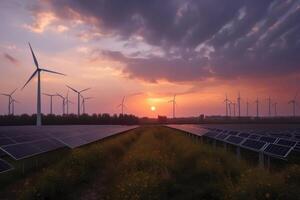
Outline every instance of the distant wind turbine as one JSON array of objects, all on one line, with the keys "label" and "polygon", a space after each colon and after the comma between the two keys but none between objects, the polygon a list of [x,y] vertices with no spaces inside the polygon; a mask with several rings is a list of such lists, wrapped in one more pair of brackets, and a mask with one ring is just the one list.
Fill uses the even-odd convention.
[{"label": "distant wind turbine", "polygon": [[53,112],[53,97],[58,95],[56,94],[51,94],[43,93],[43,95],[50,97],[50,113],[52,116]]},{"label": "distant wind turbine", "polygon": [[8,98],[8,115],[12,114],[11,113],[11,105],[13,97],[12,96],[15,92],[17,89],[17,88],[10,93],[6,94],[7,93],[2,93],[1,95],[9,97]]},{"label": "distant wind turbine", "polygon": [[176,101],[176,93],[173,97],[173,99],[167,102],[172,102],[173,104],[173,118],[175,118],[175,113],[176,109],[175,111]]},{"label": "distant wind turbine", "polygon": [[231,108],[232,102],[230,100],[228,104],[229,111],[229,115],[231,118],[232,114],[232,106]]},{"label": "distant wind turbine", "polygon": [[62,100],[62,115],[65,115],[65,103],[66,101],[65,96],[64,98],[61,94],[57,93],[57,96],[61,98]]},{"label": "distant wind turbine", "polygon": [[81,113],[85,114],[85,104],[86,100],[93,99],[93,97],[83,97],[81,94],[82,100],[82,104],[81,102],[83,112]]},{"label": "distant wind turbine", "polygon": [[238,92],[237,105],[238,103],[238,117],[241,117],[241,101],[240,92]]},{"label": "distant wind turbine", "polygon": [[271,105],[272,103],[270,95],[267,99],[268,101],[268,112],[270,118],[271,116]]},{"label": "distant wind turbine", "polygon": [[259,101],[258,96],[256,100],[255,99],[256,107],[256,116],[258,119],[259,115]]},{"label": "distant wind turbine", "polygon": [[288,103],[293,105],[292,106],[293,111],[292,109],[293,115],[294,118],[296,115],[296,106],[297,102],[296,101],[298,94],[298,92],[297,92],[293,99],[288,102]]},{"label": "distant wind turbine", "polygon": [[55,73],[53,74],[66,75],[58,72],[57,72],[41,68],[39,66],[38,62],[30,44],[29,42],[29,44],[30,49],[36,68],[36,69],[25,84],[22,89],[24,89],[27,84],[31,81],[33,77],[37,74],[38,79],[37,92],[37,119],[36,124],[37,126],[41,126],[42,125],[41,118],[41,86],[40,73],[42,72]]},{"label": "distant wind turbine", "polygon": [[230,101],[227,96],[227,95],[226,93],[226,97],[224,101],[225,102],[226,110],[226,117],[228,117],[228,107],[230,103]]},{"label": "distant wind turbine", "polygon": [[249,117],[249,102],[247,98],[246,105],[246,116]]},{"label": "distant wind turbine", "polygon": [[235,118],[236,114],[236,103],[232,103],[233,107],[233,115]]},{"label": "distant wind turbine", "polygon": [[124,101],[125,103],[125,95],[122,100],[121,104],[120,104],[116,107],[121,107],[121,112],[123,116],[124,114],[124,107],[126,107]]},{"label": "distant wind turbine", "polygon": [[73,104],[73,102],[69,100],[69,87],[67,93],[67,94],[65,98],[66,98],[66,113],[68,116],[69,112],[69,103]]},{"label": "distant wind turbine", "polygon": [[74,89],[74,88],[71,87],[67,85],[68,88],[72,90],[76,93],[77,93],[78,98],[77,102],[78,100],[78,118],[80,115],[80,97],[81,93],[90,89],[92,88],[87,88],[79,91]]},{"label": "distant wind turbine", "polygon": [[20,102],[13,98],[12,98],[11,102],[12,110],[12,115],[14,115],[14,107],[15,109],[14,104],[16,103],[20,103]]}]

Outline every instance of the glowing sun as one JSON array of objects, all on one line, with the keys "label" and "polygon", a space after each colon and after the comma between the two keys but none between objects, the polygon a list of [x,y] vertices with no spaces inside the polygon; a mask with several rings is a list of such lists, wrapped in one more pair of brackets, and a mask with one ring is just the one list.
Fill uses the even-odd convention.
[{"label": "glowing sun", "polygon": [[150,107],[151,111],[155,111],[156,109],[156,107],[154,106],[152,106]]}]

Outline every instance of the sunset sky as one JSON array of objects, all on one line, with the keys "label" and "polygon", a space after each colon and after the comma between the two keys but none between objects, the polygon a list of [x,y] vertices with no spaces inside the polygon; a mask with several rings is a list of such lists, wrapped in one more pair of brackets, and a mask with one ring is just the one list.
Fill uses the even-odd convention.
[{"label": "sunset sky", "polygon": [[[35,69],[28,45],[30,41],[41,67],[67,74],[65,77],[52,74],[42,74],[42,92],[67,94],[66,84],[79,90],[91,87],[84,95],[95,98],[87,101],[86,108],[87,113],[120,113],[118,106],[125,95],[126,112],[141,116],[154,117],[158,115],[172,116],[172,104],[168,102],[177,93],[177,116],[197,116],[202,113],[209,115],[225,114],[224,100],[226,92],[232,101],[236,101],[237,95],[240,90],[242,99],[242,114],[245,114],[245,103],[248,99],[250,103],[250,114],[255,115],[255,99],[259,97],[261,104],[261,115],[268,115],[267,99],[270,95],[273,101],[278,103],[278,115],[291,115],[292,108],[288,103],[295,95],[300,87],[300,1],[290,0],[125,0],[0,0],[0,20],[1,24],[0,35],[0,93],[8,93],[17,88],[21,89]],[[15,105],[16,113],[36,113],[36,81],[32,81],[26,88],[15,93],[15,98],[22,103]],[[7,114],[7,98],[0,95],[0,114]],[[42,96],[42,113],[49,113],[49,97]],[[54,104],[54,112],[61,115],[61,100],[55,97]],[[70,91],[70,98],[75,104],[70,107],[71,112],[76,113],[77,100],[74,92]],[[300,107],[296,110],[300,115]],[[150,108],[156,106],[155,110]]]}]

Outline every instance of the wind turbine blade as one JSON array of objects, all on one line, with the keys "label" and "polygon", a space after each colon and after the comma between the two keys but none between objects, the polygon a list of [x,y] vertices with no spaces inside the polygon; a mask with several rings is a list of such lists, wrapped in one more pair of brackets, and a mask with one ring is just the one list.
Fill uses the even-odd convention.
[{"label": "wind turbine blade", "polygon": [[118,108],[123,105],[121,104],[120,104],[116,107]]},{"label": "wind turbine blade", "polygon": [[35,65],[37,68],[38,70],[39,68],[38,61],[37,60],[30,44],[31,43],[28,43],[30,48],[30,50],[32,54],[34,61]]},{"label": "wind turbine blade", "polygon": [[1,95],[8,96],[9,97],[11,95],[7,94],[1,93]]},{"label": "wind turbine blade", "polygon": [[28,80],[22,88],[23,90],[25,87],[31,80],[36,74],[38,71],[39,70],[35,70],[33,74],[32,74]]},{"label": "wind turbine blade", "polygon": [[57,93],[56,92],[56,96],[58,96],[62,98],[63,99],[65,99],[63,96]]},{"label": "wind turbine blade", "polygon": [[77,93],[80,93],[78,91],[67,85],[66,84],[67,87]]},{"label": "wind turbine blade", "polygon": [[87,88],[78,92],[80,93],[86,91],[92,88]]},{"label": "wind turbine blade", "polygon": [[15,90],[10,93],[10,95],[13,95],[17,89],[17,87]]},{"label": "wind turbine blade", "polygon": [[52,96],[50,94],[44,93],[42,94],[46,96]]},{"label": "wind turbine blade", "polygon": [[95,98],[93,97],[88,97],[86,98],[84,99],[86,100]]},{"label": "wind turbine blade", "polygon": [[53,71],[45,69],[41,69],[41,71],[43,71],[47,72],[61,75],[66,76],[65,74]]}]

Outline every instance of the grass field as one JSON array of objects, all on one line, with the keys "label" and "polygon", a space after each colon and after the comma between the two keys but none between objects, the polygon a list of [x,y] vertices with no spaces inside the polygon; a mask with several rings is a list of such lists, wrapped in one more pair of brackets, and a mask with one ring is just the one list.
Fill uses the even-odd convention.
[{"label": "grass field", "polygon": [[53,164],[46,164],[41,169],[33,170],[22,176],[11,176],[4,187],[1,186],[0,199],[120,199],[229,199],[300,199],[300,165],[288,165],[281,170],[269,172],[263,169],[250,165],[245,160],[237,160],[234,154],[225,151],[221,148],[213,148],[209,145],[198,143],[178,131],[158,126],[150,126],[137,128],[125,134],[114,137],[71,151],[62,153],[58,152],[52,153],[58,157]]}]

